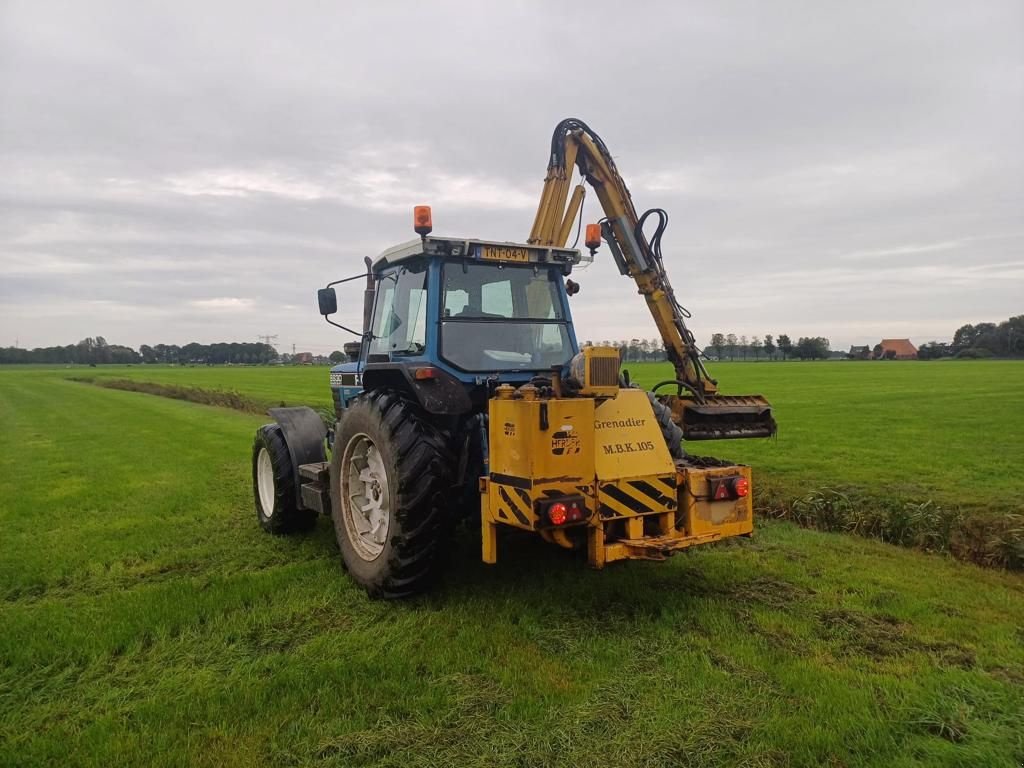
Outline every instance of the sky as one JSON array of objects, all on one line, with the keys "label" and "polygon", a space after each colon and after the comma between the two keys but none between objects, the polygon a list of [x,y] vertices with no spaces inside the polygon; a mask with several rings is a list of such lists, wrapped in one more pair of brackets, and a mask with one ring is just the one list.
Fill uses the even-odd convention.
[{"label": "sky", "polygon": [[[551,130],[565,116],[585,120],[607,143],[639,209],[663,207],[671,216],[664,242],[666,267],[700,344],[713,334],[827,336],[835,350],[892,337],[943,341],[965,322],[999,321],[1024,310],[1024,3],[1018,2],[478,2],[70,2],[0,0],[0,346],[66,344],[96,334],[123,345],[252,340],[272,334],[280,351],[329,352],[351,339],[316,313],[316,288],[362,270],[362,259],[412,237],[412,206],[431,204],[436,235],[526,240],[546,169]],[[572,276],[583,288],[571,301],[580,341],[656,336],[655,327],[632,283],[619,275],[605,246],[592,265]],[[361,322],[360,286],[339,290],[341,323]],[[595,195],[588,195],[583,218],[600,219]]]}]

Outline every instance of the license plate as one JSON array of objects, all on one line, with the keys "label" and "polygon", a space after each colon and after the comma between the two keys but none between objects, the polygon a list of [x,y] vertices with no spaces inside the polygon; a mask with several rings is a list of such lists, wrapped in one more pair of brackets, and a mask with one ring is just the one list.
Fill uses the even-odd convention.
[{"label": "license plate", "polygon": [[492,246],[485,245],[481,247],[481,258],[487,260],[496,260],[518,262],[530,262],[530,249],[520,247]]}]

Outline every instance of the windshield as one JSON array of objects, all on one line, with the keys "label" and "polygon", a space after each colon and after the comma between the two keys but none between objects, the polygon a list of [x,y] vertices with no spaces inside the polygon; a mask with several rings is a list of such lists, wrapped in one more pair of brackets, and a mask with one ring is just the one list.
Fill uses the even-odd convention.
[{"label": "windshield", "polygon": [[441,355],[457,367],[467,371],[540,370],[565,363],[573,354],[560,297],[559,283],[561,275],[558,269],[529,266],[505,266],[494,264],[451,264],[444,266],[441,338]]}]

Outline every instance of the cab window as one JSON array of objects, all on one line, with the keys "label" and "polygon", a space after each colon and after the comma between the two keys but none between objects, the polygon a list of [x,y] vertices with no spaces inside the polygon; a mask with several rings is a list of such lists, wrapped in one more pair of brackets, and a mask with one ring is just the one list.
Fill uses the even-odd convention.
[{"label": "cab window", "polygon": [[402,267],[380,275],[377,297],[371,329],[373,335],[369,349],[369,355],[387,355],[388,359],[397,356],[418,355],[424,353],[426,341],[426,283],[427,273],[424,264],[412,268]]},{"label": "cab window", "polygon": [[560,271],[546,267],[451,263],[444,266],[441,338],[441,355],[458,368],[469,371],[540,370],[564,363],[572,354],[572,345],[561,304]]}]

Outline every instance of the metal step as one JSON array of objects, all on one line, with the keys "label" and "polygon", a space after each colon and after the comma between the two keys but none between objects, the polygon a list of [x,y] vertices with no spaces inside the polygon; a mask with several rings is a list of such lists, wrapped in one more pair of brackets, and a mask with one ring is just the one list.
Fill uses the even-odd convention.
[{"label": "metal step", "polygon": [[319,482],[308,482],[302,484],[300,491],[302,506],[307,509],[311,509],[316,511],[320,514],[327,515],[331,515],[331,503],[328,488]]},{"label": "metal step", "polygon": [[329,484],[329,462],[318,462],[314,463],[303,464],[299,466],[299,475],[302,480],[318,482],[324,484],[325,486]]}]

